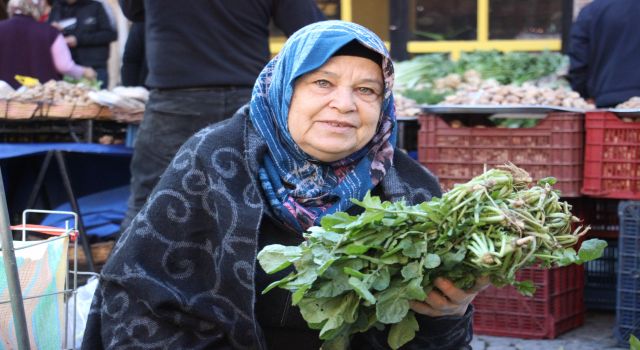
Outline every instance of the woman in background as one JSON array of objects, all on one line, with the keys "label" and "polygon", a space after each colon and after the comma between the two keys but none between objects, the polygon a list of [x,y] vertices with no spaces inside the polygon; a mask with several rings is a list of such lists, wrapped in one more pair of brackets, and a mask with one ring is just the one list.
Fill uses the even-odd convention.
[{"label": "woman in background", "polygon": [[10,0],[7,7],[10,18],[6,20],[0,21],[0,79],[5,81],[15,89],[21,86],[15,79],[16,74],[36,78],[43,83],[52,79],[56,80],[61,79],[62,75],[68,75],[75,78],[82,78],[95,79],[97,73],[91,68],[77,65],[72,59],[70,51],[63,37],[58,30],[48,24],[37,21],[45,11],[46,5],[45,0]]}]

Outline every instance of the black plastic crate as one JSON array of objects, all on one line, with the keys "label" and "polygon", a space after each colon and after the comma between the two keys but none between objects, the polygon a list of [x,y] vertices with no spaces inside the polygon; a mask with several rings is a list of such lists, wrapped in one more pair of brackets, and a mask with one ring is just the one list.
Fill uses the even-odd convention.
[{"label": "black plastic crate", "polygon": [[602,257],[593,261],[585,262],[585,281],[584,298],[585,308],[593,310],[615,310],[616,306],[616,295],[618,264],[618,240],[607,239],[607,246]]},{"label": "black plastic crate", "polygon": [[620,345],[627,346],[631,334],[640,337],[640,201],[621,201],[619,207],[618,211],[620,226],[620,232],[619,245],[617,294],[615,335]]}]

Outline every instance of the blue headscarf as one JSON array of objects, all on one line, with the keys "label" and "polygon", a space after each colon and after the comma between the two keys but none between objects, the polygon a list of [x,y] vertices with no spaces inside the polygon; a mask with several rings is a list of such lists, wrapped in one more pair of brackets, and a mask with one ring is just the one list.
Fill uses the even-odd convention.
[{"label": "blue headscarf", "polygon": [[[257,132],[267,143],[268,153],[263,160],[259,173],[260,180],[273,211],[284,223],[300,232],[313,225],[318,225],[324,215],[346,210],[352,205],[350,198],[363,198],[366,193],[378,184],[392,165],[393,153],[396,140],[396,120],[392,94],[393,68],[390,56],[383,43],[373,32],[357,24],[341,21],[324,21],[309,25],[299,30],[290,37],[278,55],[265,66],[254,85],[250,108],[250,118]],[[376,133],[371,141],[360,150],[343,159],[330,163],[319,162],[307,154],[296,144],[288,130],[288,114],[296,79],[323,66],[336,51],[354,39],[366,47],[382,55],[382,70],[384,78],[384,92],[380,119]]]}]

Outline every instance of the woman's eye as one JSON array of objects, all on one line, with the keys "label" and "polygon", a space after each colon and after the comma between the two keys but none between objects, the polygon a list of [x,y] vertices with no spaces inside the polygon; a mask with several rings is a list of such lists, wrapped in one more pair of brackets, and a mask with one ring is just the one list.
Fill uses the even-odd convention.
[{"label": "woman's eye", "polygon": [[322,88],[325,88],[330,86],[330,82],[326,80],[322,79],[315,81],[314,83],[318,86]]},{"label": "woman's eye", "polygon": [[358,90],[359,93],[366,95],[370,95],[375,94],[375,91],[373,89],[365,87],[359,87]]}]

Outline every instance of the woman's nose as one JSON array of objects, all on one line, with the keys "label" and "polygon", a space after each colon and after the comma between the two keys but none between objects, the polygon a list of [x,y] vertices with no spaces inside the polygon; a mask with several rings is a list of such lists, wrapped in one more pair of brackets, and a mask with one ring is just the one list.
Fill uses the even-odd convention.
[{"label": "woman's nose", "polygon": [[342,113],[346,113],[354,111],[356,109],[354,97],[352,89],[347,87],[339,87],[334,90],[333,94],[332,99],[329,105],[330,107],[335,108]]}]

